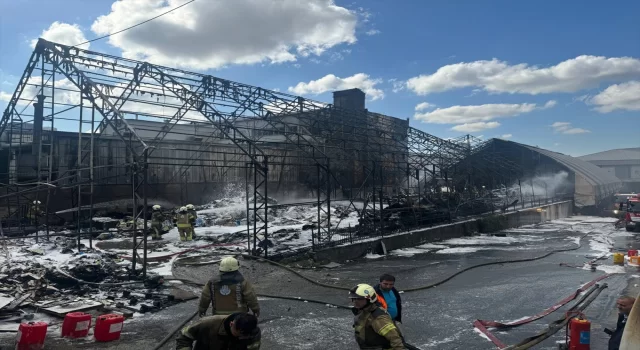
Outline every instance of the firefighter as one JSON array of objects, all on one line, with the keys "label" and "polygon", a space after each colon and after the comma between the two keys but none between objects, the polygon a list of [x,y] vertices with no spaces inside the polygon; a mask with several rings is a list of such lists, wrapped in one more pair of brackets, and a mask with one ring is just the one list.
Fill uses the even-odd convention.
[{"label": "firefighter", "polygon": [[388,313],[377,304],[377,294],[372,286],[365,284],[358,284],[349,291],[349,296],[354,306],[352,310],[355,315],[353,327],[355,332],[355,337],[360,349],[379,349],[404,350],[403,340],[401,335]]},{"label": "firefighter", "polygon": [[186,207],[189,215],[191,215],[190,221],[191,227],[191,235],[194,240],[196,236],[195,231],[195,225],[197,218],[197,213],[193,204],[187,204]]},{"label": "firefighter", "polygon": [[40,217],[43,215],[43,211],[41,207],[41,201],[37,200],[35,200],[29,208],[28,213],[27,215],[29,220],[32,224],[37,226],[39,222]]},{"label": "firefighter", "polygon": [[258,324],[256,316],[245,313],[236,313],[229,315],[218,315],[204,318],[186,327],[181,331],[176,339],[176,350],[216,350],[239,349],[256,350],[260,349],[261,331],[257,324]]},{"label": "firefighter", "polygon": [[191,241],[192,239],[190,219],[190,215],[189,215],[186,207],[181,207],[176,217],[176,222],[178,229],[181,241]]},{"label": "firefighter", "polygon": [[239,261],[233,257],[226,257],[221,260],[219,267],[219,274],[206,283],[200,296],[199,309],[199,314],[201,317],[206,315],[207,310],[211,304],[213,315],[222,314],[230,314],[236,312],[245,312],[252,311],[255,316],[259,317],[260,313],[260,309],[257,298],[252,285],[239,271]]},{"label": "firefighter", "polygon": [[165,219],[161,211],[161,205],[154,205],[152,208],[151,228],[152,230],[152,240],[161,240],[162,238],[161,236],[163,227],[163,223]]}]

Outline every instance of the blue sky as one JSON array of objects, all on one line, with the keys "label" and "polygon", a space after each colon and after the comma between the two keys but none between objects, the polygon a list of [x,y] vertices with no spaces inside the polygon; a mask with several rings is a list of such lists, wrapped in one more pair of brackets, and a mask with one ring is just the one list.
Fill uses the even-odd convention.
[{"label": "blue sky", "polygon": [[[368,92],[367,106],[370,110],[401,118],[410,118],[412,126],[443,138],[459,136],[468,133],[490,137],[501,137],[573,155],[581,155],[613,148],[639,147],[640,75],[640,45],[636,15],[640,12],[640,2],[634,1],[426,1],[347,1],[309,0],[318,6],[315,13],[303,5],[286,5],[273,11],[247,0],[238,0],[232,5],[219,6],[220,1],[197,0],[176,12],[176,16],[141,26],[139,31],[126,32],[91,44],[90,49],[118,55],[137,55],[165,65],[189,64],[188,69],[208,72],[216,76],[330,102],[332,89],[358,86]],[[69,25],[57,31],[59,41],[72,40],[80,35],[88,39],[117,30],[187,1],[127,0],[112,9],[113,0],[16,0],[0,2],[0,92],[0,109],[5,110],[7,94],[11,94],[32,50],[29,42],[51,28],[55,21]],[[424,102],[430,104],[419,112],[415,107]],[[99,16],[108,16],[101,23],[93,24]],[[215,51],[205,52],[202,47],[216,47]],[[184,57],[197,57],[186,63]],[[246,23],[264,26],[259,29]]]}]

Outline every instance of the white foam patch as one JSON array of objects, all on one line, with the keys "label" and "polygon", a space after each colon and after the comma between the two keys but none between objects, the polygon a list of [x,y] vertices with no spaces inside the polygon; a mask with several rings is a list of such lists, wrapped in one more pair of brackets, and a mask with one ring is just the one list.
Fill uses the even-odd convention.
[{"label": "white foam patch", "polygon": [[366,255],[365,258],[370,259],[377,259],[385,257],[382,255],[369,253],[369,254]]},{"label": "white foam patch", "polygon": [[440,250],[435,253],[440,254],[460,254],[476,252],[480,250],[483,250],[483,248],[477,247],[458,247],[456,248],[448,248]]},{"label": "white foam patch", "polygon": [[474,327],[474,332],[480,336],[481,337],[485,339],[490,342],[491,342],[491,340],[487,335],[482,332],[477,328]]},{"label": "white foam patch", "polygon": [[[624,274],[626,271],[624,267],[625,266],[613,265],[598,265],[596,268],[597,270],[602,271],[609,274]],[[588,267],[583,267],[583,269],[587,270],[590,268]]]},{"label": "white foam patch", "polygon": [[432,340],[427,343],[421,345],[420,348],[441,348],[441,345],[451,343],[457,340],[459,336],[451,336],[453,337],[449,337],[439,340]]},{"label": "white foam patch", "polygon": [[390,255],[401,256],[409,257],[418,254],[422,254],[427,252],[429,251],[424,249],[408,248],[403,248],[401,249],[393,250],[389,253]]},{"label": "white foam patch", "polygon": [[434,244],[428,243],[416,247],[416,248],[421,249],[444,249],[449,247],[446,245]]}]

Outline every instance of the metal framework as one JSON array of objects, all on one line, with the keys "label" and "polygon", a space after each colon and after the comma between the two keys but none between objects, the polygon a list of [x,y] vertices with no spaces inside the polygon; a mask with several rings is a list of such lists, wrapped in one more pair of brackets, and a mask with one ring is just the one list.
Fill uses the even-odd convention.
[{"label": "metal framework", "polygon": [[[19,234],[44,230],[48,239],[61,211],[73,209],[78,244],[84,236],[92,246],[92,237],[97,233],[92,218],[97,204],[112,196],[131,199],[128,204],[133,220],[133,272],[146,274],[147,233],[150,201],[162,198],[194,202],[193,186],[219,187],[232,182],[245,190],[247,225],[247,247],[255,254],[269,255],[271,197],[313,199],[318,210],[311,244],[315,247],[336,243],[335,234],[344,235],[346,228],[332,220],[332,200],[343,200],[359,214],[361,225],[372,233],[384,233],[383,205],[396,197],[445,198],[446,208],[469,197],[473,186],[493,186],[518,179],[523,173],[518,166],[486,148],[486,144],[469,136],[454,140],[445,140],[410,127],[408,121],[373,113],[365,109],[349,109],[206,75],[103,54],[50,42],[40,39],[0,121],[1,163],[0,199],[5,208],[2,214],[7,231]],[[24,220],[32,201],[44,199],[43,214],[34,220]],[[477,183],[477,174],[492,178],[492,183]]]}]

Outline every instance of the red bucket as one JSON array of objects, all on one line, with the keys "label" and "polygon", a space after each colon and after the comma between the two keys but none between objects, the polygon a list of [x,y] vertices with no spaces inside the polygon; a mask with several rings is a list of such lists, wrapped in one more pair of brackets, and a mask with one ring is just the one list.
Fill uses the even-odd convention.
[{"label": "red bucket", "polygon": [[629,257],[634,256],[638,256],[638,250],[628,250],[628,255]]},{"label": "red bucket", "polygon": [[38,350],[43,349],[47,331],[48,326],[46,322],[29,322],[20,324],[16,339],[16,350]]}]

